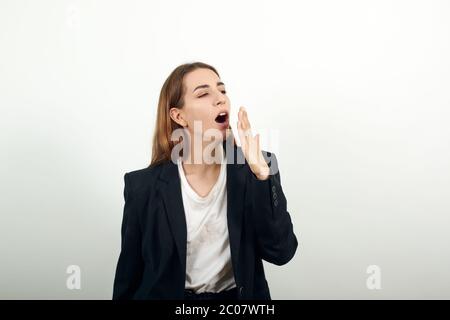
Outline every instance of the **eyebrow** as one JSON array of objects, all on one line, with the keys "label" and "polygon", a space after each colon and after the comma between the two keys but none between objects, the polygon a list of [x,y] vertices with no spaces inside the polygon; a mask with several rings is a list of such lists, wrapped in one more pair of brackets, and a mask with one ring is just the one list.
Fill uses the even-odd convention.
[{"label": "eyebrow", "polygon": [[[200,85],[196,87],[193,91],[194,92],[198,89],[202,88],[206,88],[210,87],[209,85],[205,84],[201,85]],[[217,81],[217,86],[224,85],[224,83],[219,81],[218,83]]]}]

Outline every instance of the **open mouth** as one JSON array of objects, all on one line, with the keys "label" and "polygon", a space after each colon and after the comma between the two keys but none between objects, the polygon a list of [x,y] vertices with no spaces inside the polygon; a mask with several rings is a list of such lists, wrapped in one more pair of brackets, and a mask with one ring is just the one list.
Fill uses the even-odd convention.
[{"label": "open mouth", "polygon": [[219,114],[215,119],[216,122],[219,123],[224,123],[226,122],[228,118],[228,114],[225,112],[223,112]]}]

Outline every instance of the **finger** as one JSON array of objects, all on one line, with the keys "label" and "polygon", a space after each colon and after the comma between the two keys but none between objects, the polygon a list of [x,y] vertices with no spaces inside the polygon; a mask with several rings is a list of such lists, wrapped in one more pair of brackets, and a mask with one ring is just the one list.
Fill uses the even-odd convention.
[{"label": "finger", "polygon": [[256,150],[259,156],[260,148],[260,135],[259,132],[256,136]]},{"label": "finger", "polygon": [[247,114],[244,108],[242,115],[243,120],[242,121],[242,126],[244,129],[246,133],[249,137],[253,137],[250,124],[248,120]]},{"label": "finger", "polygon": [[248,138],[253,136],[252,135],[251,131],[245,124],[245,122],[242,114],[241,118],[242,119],[238,121],[238,125],[243,132],[243,136],[244,135],[246,139],[245,139],[248,145]]},{"label": "finger", "polygon": [[252,160],[254,164],[258,163],[259,158],[258,151],[258,135],[255,136],[250,139],[251,147],[249,147],[250,153],[251,151]]},{"label": "finger", "polygon": [[248,157],[248,144],[244,135],[242,133],[240,134],[239,135],[240,139],[241,147],[243,153],[246,158]]},{"label": "finger", "polygon": [[248,118],[248,114],[246,110],[244,108],[244,115],[243,113],[244,118],[244,122],[245,124],[248,129],[251,129],[251,126]]},{"label": "finger", "polygon": [[[244,130],[243,130],[241,121],[238,121],[238,133],[241,145],[242,150],[246,152],[247,148],[247,140],[245,136]],[[245,153],[244,154],[245,156]]]},{"label": "finger", "polygon": [[254,136],[256,137],[250,139],[249,142],[250,146],[249,147],[249,163],[254,164],[258,163],[257,162],[257,152],[256,154],[257,146],[257,136]]},{"label": "finger", "polygon": [[238,128],[245,133],[246,130],[243,123],[242,119],[240,120],[238,120]]},{"label": "finger", "polygon": [[259,133],[257,135],[257,144],[256,142],[257,146],[256,150],[257,154],[257,158],[259,161],[263,161],[264,159],[262,158],[264,158],[262,154],[261,145],[261,137]]},{"label": "finger", "polygon": [[239,120],[242,121],[243,121],[243,113],[244,109],[242,105],[239,109],[238,116]]},{"label": "finger", "polygon": [[260,134],[256,135],[258,136],[257,141],[257,150],[258,158],[261,160],[263,160],[263,157],[261,147],[260,138]]},{"label": "finger", "polygon": [[244,119],[244,108],[241,106],[239,110],[238,117],[241,122],[242,126],[244,130],[246,129]]},{"label": "finger", "polygon": [[238,126],[242,131],[240,136],[241,142],[241,143],[245,149],[245,152],[249,152],[250,148],[249,149],[250,140],[253,136],[250,127],[246,124],[248,124],[248,121],[246,121],[246,111],[245,109],[242,105],[239,110],[238,118],[239,116]]}]

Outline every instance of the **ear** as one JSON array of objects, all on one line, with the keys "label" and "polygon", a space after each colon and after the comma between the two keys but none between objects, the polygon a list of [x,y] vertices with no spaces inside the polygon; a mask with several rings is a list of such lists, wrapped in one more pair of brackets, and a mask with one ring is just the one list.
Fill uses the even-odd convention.
[{"label": "ear", "polygon": [[171,107],[169,111],[169,116],[170,114],[171,119],[181,126],[184,127],[188,126],[187,125],[187,121],[184,119],[183,114],[181,109],[175,107]]}]

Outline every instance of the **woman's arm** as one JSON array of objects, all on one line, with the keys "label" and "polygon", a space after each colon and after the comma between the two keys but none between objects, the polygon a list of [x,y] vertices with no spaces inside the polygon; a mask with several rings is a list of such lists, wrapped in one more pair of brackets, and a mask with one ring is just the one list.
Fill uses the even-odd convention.
[{"label": "woman's arm", "polygon": [[135,292],[139,287],[143,270],[144,263],[141,254],[141,235],[137,212],[135,206],[134,195],[129,180],[129,173],[124,174],[124,199],[125,201],[123,213],[123,218],[121,230],[121,250],[117,265],[113,289],[113,300],[124,299],[132,299]]},{"label": "woman's arm", "polygon": [[246,203],[250,208],[252,222],[254,226],[256,237],[256,242],[261,258],[271,263],[278,265],[282,265],[288,262],[295,254],[298,244],[293,228],[290,216],[287,210],[287,202],[281,186],[281,179],[275,154],[267,152],[262,152],[260,145],[259,134],[253,136],[250,123],[245,108],[240,107],[238,114],[238,121],[237,126],[241,143],[241,147],[250,169],[250,173],[248,195]]},{"label": "woman's arm", "polygon": [[292,259],[298,246],[298,241],[293,231],[293,227],[290,216],[287,210],[287,202],[281,186],[281,179],[277,159],[274,153],[267,153],[267,157],[266,162],[271,162],[269,178],[261,180],[252,172],[250,172],[249,185],[249,197],[248,202],[250,206],[251,219],[253,220],[257,246],[260,257],[268,262],[278,265],[285,264]]}]

